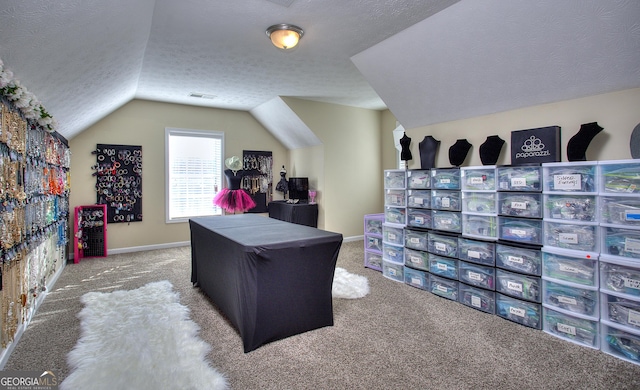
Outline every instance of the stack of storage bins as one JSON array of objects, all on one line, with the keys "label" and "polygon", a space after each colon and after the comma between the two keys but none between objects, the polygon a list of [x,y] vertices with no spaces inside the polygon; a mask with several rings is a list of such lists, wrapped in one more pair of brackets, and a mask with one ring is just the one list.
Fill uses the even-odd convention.
[{"label": "stack of storage bins", "polygon": [[600,223],[601,244],[600,269],[600,318],[600,338],[602,351],[635,364],[640,364],[640,162],[637,160],[599,162],[600,185],[600,204],[601,208]]},{"label": "stack of storage bins", "polygon": [[427,233],[427,244],[426,248],[429,253],[429,291],[437,295],[453,300],[458,300],[458,238],[462,232],[461,195],[461,177],[459,168],[432,168],[431,173],[431,188],[432,230]]},{"label": "stack of storage bins", "polygon": [[462,207],[462,236],[458,240],[458,256],[459,302],[471,307],[491,314],[495,314],[495,258],[497,231],[497,209],[496,170],[495,166],[461,167]]},{"label": "stack of storage bins", "polygon": [[403,230],[406,225],[407,208],[406,179],[406,170],[384,170],[385,201],[384,222],[382,228],[383,241],[382,244],[382,272],[385,277],[400,282],[404,282],[404,259],[403,236]]},{"label": "stack of storage bins", "polygon": [[378,214],[370,214],[364,216],[364,266],[378,271],[382,271],[382,260],[383,230],[384,213]]},{"label": "stack of storage bins", "polygon": [[593,162],[572,162],[568,163],[543,163],[544,230],[543,245],[543,330],[552,335],[588,347],[598,349],[600,344],[599,326],[598,259],[599,254],[598,209],[598,185],[597,164]]},{"label": "stack of storage bins", "polygon": [[429,169],[424,170],[407,170],[407,222],[406,235],[404,245],[405,283],[426,291],[429,287],[427,240],[426,242],[427,232],[431,227],[431,174]]},{"label": "stack of storage bins", "polygon": [[541,276],[542,212],[542,169],[540,165],[523,165],[497,167],[498,195],[498,242],[496,246],[496,314],[504,318],[538,330],[542,327],[541,304],[542,295]]}]

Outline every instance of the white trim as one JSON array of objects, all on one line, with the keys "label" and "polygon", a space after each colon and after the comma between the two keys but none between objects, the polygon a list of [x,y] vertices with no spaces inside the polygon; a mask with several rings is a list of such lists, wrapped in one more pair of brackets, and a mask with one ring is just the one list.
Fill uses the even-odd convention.
[{"label": "white trim", "polygon": [[361,236],[355,236],[343,238],[343,242],[350,242],[364,240],[364,235],[359,235]]},{"label": "white trim", "polygon": [[112,249],[108,249],[107,252],[108,255],[114,254],[118,254],[136,252],[153,250],[173,248],[175,247],[190,246],[190,241],[184,241],[180,242],[177,242],[161,244],[157,244],[141,246],[131,247]]}]

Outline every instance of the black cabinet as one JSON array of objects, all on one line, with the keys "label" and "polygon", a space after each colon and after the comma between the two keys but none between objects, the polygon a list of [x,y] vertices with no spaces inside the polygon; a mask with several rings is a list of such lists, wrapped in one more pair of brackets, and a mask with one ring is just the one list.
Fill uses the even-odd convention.
[{"label": "black cabinet", "polygon": [[284,221],[307,226],[316,227],[317,229],[318,215],[318,204],[302,203],[288,203],[285,201],[273,201],[268,204],[268,211],[269,217]]}]

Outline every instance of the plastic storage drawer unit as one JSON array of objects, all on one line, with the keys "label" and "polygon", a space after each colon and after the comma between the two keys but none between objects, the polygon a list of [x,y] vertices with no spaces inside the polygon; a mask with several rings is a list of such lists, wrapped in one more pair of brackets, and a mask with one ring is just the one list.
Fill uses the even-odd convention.
[{"label": "plastic storage drawer unit", "polygon": [[400,263],[400,264],[383,259],[382,263],[383,267],[382,271],[384,276],[395,281],[404,282],[404,265]]},{"label": "plastic storage drawer unit", "polygon": [[458,261],[459,260],[440,256],[432,254],[429,254],[429,272],[433,275],[435,275],[446,278],[456,280],[458,279]]},{"label": "plastic storage drawer unit", "polygon": [[440,234],[433,232],[428,232],[428,252],[435,254],[454,258],[458,258],[458,236]]},{"label": "plastic storage drawer unit", "polygon": [[408,190],[407,201],[407,206],[413,208],[431,208],[431,190]]},{"label": "plastic storage drawer unit", "polygon": [[592,162],[573,162],[569,163],[546,163],[542,164],[544,181],[543,190],[546,192],[569,192],[594,193],[598,191],[598,180],[597,165]]},{"label": "plastic storage drawer unit", "polygon": [[434,275],[430,275],[430,290],[433,294],[452,300],[457,301],[458,297],[458,282],[456,281],[443,278]]},{"label": "plastic storage drawer unit", "polygon": [[496,247],[496,243],[476,240],[462,237],[458,237],[458,249],[459,259],[479,264],[492,266],[495,265]]},{"label": "plastic storage drawer unit", "polygon": [[466,284],[489,290],[495,290],[495,276],[496,268],[489,266],[484,266],[460,261],[458,268],[458,279]]},{"label": "plastic storage drawer unit", "polygon": [[640,332],[631,331],[616,324],[605,320],[601,320],[601,327],[600,332],[601,342],[600,347],[601,351],[613,356],[634,364],[640,365]]},{"label": "plastic storage drawer unit", "polygon": [[497,293],[496,296],[496,314],[501,317],[528,327],[536,329],[541,329],[542,323],[542,306],[539,304],[528,302]]},{"label": "plastic storage drawer unit", "polygon": [[506,271],[500,269],[496,269],[496,291],[516,298],[530,301],[540,303],[542,298],[541,294],[542,290],[541,281],[540,277],[529,276]]},{"label": "plastic storage drawer unit", "polygon": [[404,265],[417,269],[424,270],[428,270],[429,266],[429,262],[428,259],[429,253],[423,251],[408,249],[410,248],[404,248]]},{"label": "plastic storage drawer unit", "polygon": [[407,170],[407,185],[409,189],[429,189],[431,182],[431,173],[429,169],[424,170]]},{"label": "plastic storage drawer unit", "polygon": [[573,343],[595,349],[599,349],[600,340],[599,335],[599,322],[595,320],[568,315],[551,309],[545,306],[543,309],[543,331],[549,334]]},{"label": "plastic storage drawer unit", "polygon": [[573,284],[563,284],[543,279],[543,305],[552,307],[555,310],[567,313],[572,315],[577,314],[597,321],[599,318],[599,294],[597,289]]},{"label": "plastic storage drawer unit", "polygon": [[429,279],[429,274],[425,271],[418,270],[405,267],[404,270],[404,283],[423,290],[427,290],[429,287],[428,283]]},{"label": "plastic storage drawer unit", "polygon": [[459,302],[465,305],[490,314],[495,314],[495,292],[486,290],[476,287],[467,285],[461,282],[459,284]]},{"label": "plastic storage drawer unit", "polygon": [[506,166],[506,167],[497,167],[498,183],[498,191],[540,192],[542,190],[541,181],[541,166]]},{"label": "plastic storage drawer unit", "polygon": [[577,257],[572,255],[567,251],[546,247],[542,247],[542,275],[547,278],[550,278],[556,281],[573,283],[588,286],[598,287],[599,283],[598,255],[594,254],[587,257]]},{"label": "plastic storage drawer unit", "polygon": [[420,228],[429,229],[432,227],[432,219],[431,210],[427,209],[423,209],[409,208],[407,211],[407,225],[411,227],[416,227]]},{"label": "plastic storage drawer unit", "polygon": [[504,192],[500,192],[498,195],[498,215],[526,218],[543,218],[542,194],[538,193],[505,192]]},{"label": "plastic storage drawer unit", "polygon": [[465,167],[461,168],[461,182],[463,191],[496,191],[496,173],[495,166],[484,166],[482,167]]},{"label": "plastic storage drawer unit", "polygon": [[508,270],[520,273],[537,276],[541,276],[542,260],[542,256],[539,247],[514,244],[508,245],[499,242],[497,245],[496,266]]}]

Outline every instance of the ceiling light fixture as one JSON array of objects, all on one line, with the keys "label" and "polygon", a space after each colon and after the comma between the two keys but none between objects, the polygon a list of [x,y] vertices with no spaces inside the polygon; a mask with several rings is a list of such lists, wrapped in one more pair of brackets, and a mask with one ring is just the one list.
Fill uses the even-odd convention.
[{"label": "ceiling light fixture", "polygon": [[270,39],[274,46],[284,50],[293,49],[304,34],[304,32],[301,28],[294,25],[286,24],[278,24],[269,27],[266,31],[266,34]]}]

